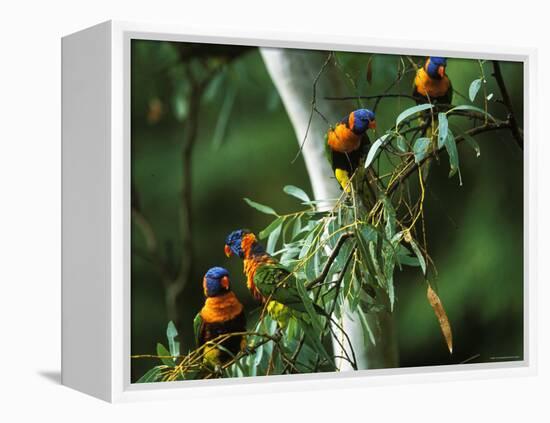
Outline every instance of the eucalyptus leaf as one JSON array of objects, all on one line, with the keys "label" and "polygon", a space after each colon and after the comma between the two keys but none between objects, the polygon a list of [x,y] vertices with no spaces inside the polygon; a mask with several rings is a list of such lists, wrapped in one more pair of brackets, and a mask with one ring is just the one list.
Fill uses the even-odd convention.
[{"label": "eucalyptus leaf", "polygon": [[480,79],[476,79],[470,84],[469,91],[469,95],[470,101],[474,101],[481,87],[482,81],[481,77]]},{"label": "eucalyptus leaf", "polygon": [[291,235],[291,239],[294,240],[297,236],[297,235],[301,233],[302,229],[302,223],[301,219],[302,219],[300,215],[298,215],[294,221],[294,222]]},{"label": "eucalyptus leaf", "polygon": [[490,114],[484,110],[478,107],[471,105],[460,105],[455,107],[454,107],[446,112],[447,115],[452,113],[454,111],[462,111],[460,110],[469,111],[475,111],[487,116],[487,117],[493,121],[497,120]]},{"label": "eucalyptus leaf", "polygon": [[304,202],[309,202],[311,201],[309,197],[306,192],[299,188],[295,186],[291,185],[286,185],[283,189],[283,191],[287,194],[299,199],[300,200]]},{"label": "eucalyptus leaf", "polygon": [[156,347],[157,355],[161,357],[160,360],[167,366],[172,367],[176,366],[173,358],[171,358],[172,355],[168,349],[163,345],[161,343],[157,343],[157,349]]},{"label": "eucalyptus leaf", "polygon": [[419,257],[414,257],[407,254],[400,254],[400,252],[397,256],[397,260],[399,264],[408,266],[413,267],[418,267],[420,266],[420,262],[418,258]]},{"label": "eucalyptus leaf", "polygon": [[408,152],[408,147],[406,139],[402,136],[401,135],[397,137],[397,148],[402,152]]},{"label": "eucalyptus leaf", "polygon": [[[175,357],[180,355],[180,343],[174,339],[178,336],[178,332],[175,325],[172,320],[168,324],[166,333],[169,345],[169,350],[171,355]],[[177,358],[172,359],[175,361],[176,359]]]},{"label": "eucalyptus leaf", "polygon": [[282,224],[281,224],[275,228],[269,235],[266,247],[266,251],[270,254],[274,252],[282,230]]},{"label": "eucalyptus leaf", "polygon": [[363,332],[367,334],[370,341],[373,345],[376,345],[376,343],[372,329],[371,329],[366,316],[364,312],[361,307],[357,307],[357,312],[363,331]]},{"label": "eucalyptus leaf", "polygon": [[390,135],[389,134],[385,134],[374,142],[371,146],[367,155],[367,156],[364,167],[367,168],[373,161],[380,147],[385,144],[386,141]]},{"label": "eucalyptus leaf", "polygon": [[258,203],[247,198],[244,198],[244,201],[250,206],[263,213],[272,215],[277,216],[279,215],[275,212],[275,210],[268,206]]},{"label": "eucalyptus leaf", "polygon": [[422,104],[409,108],[399,114],[396,120],[396,126],[398,126],[402,121],[411,116],[417,113],[433,108],[434,107],[430,104],[426,103],[427,104]]},{"label": "eucalyptus leaf", "polygon": [[158,381],[159,379],[160,374],[163,368],[162,366],[155,366],[146,372],[142,377],[138,379],[136,383],[150,383]]},{"label": "eucalyptus leaf", "polygon": [[415,159],[415,161],[417,164],[421,162],[425,157],[429,150],[430,144],[431,146],[431,141],[429,138],[423,137],[422,138],[418,138],[415,142],[413,147],[413,151]]},{"label": "eucalyptus leaf", "polygon": [[459,160],[457,148],[454,136],[450,130],[449,131],[445,147],[449,156],[450,170],[449,177],[451,177],[459,171]]},{"label": "eucalyptus leaf", "polygon": [[414,239],[411,239],[410,244],[419,261],[421,267],[424,275],[426,275],[426,262],[424,257],[420,249]]},{"label": "eucalyptus leaf", "polygon": [[438,128],[438,148],[440,149],[445,145],[447,138],[449,129],[448,126],[448,121],[445,113],[439,113],[438,116],[438,120],[439,124]]},{"label": "eucalyptus leaf", "polygon": [[462,136],[466,142],[466,143],[470,145],[471,148],[473,148],[476,154],[476,157],[480,157],[481,153],[479,144],[477,143],[473,137],[466,133],[463,133]]},{"label": "eucalyptus leaf", "polygon": [[269,224],[264,230],[260,231],[259,236],[260,239],[262,240],[268,237],[271,233],[282,225],[285,219],[285,218],[281,216],[276,219]]}]

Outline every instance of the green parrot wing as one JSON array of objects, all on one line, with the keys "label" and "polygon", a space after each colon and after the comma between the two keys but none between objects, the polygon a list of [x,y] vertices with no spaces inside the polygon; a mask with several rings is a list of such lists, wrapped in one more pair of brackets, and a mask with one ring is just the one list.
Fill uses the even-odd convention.
[{"label": "green parrot wing", "polygon": [[203,320],[199,312],[197,314],[194,319],[193,324],[195,339],[196,345],[199,346],[202,344],[202,339],[203,324]]},{"label": "green parrot wing", "polygon": [[285,267],[277,263],[271,263],[259,266],[255,273],[254,282],[259,292],[265,297],[281,303],[298,311],[306,311],[296,287],[296,279]]}]

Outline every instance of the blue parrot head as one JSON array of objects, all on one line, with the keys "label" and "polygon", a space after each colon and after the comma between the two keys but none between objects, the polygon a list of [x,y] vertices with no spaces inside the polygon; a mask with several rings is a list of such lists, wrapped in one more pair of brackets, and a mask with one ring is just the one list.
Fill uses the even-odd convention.
[{"label": "blue parrot head", "polygon": [[376,128],[375,113],[368,109],[359,109],[350,113],[349,120],[349,126],[353,132],[359,135],[365,133],[368,129],[372,129]]},{"label": "blue parrot head", "polygon": [[204,293],[206,297],[215,297],[223,294],[231,290],[230,289],[229,272],[225,268],[221,267],[211,267],[206,273],[203,279],[203,287]]},{"label": "blue parrot head", "polygon": [[227,257],[232,255],[236,255],[242,259],[245,258],[246,254],[263,254],[266,252],[258,242],[254,234],[250,231],[246,229],[239,229],[232,232],[226,237],[224,250]]},{"label": "blue parrot head", "polygon": [[447,63],[447,59],[442,57],[428,57],[426,62],[425,69],[428,75],[432,78],[436,79],[440,79],[444,77]]}]

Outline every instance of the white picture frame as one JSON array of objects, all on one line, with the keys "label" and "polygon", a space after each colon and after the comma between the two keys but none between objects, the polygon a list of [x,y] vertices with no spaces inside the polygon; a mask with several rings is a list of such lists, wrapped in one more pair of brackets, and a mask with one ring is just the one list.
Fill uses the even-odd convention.
[{"label": "white picture frame", "polygon": [[[65,37],[62,41],[62,215],[62,384],[110,402],[165,399],[216,394],[242,394],[379,385],[533,375],[536,371],[536,309],[535,240],[536,144],[531,133],[535,90],[536,50],[501,46],[466,45],[427,41],[421,45],[406,40],[336,37],[322,37],[302,34],[237,31],[109,21]],[[526,140],[524,154],[524,360],[512,362],[404,368],[323,374],[311,374],[234,379],[144,384],[130,384],[130,93],[130,41],[135,38],[143,39],[249,45],[253,46],[402,54],[494,59],[524,62],[524,132]]]}]

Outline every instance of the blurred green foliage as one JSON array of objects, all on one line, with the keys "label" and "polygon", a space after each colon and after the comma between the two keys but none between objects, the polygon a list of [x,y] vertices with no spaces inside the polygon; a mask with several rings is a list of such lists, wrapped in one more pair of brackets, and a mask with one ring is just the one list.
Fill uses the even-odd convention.
[{"label": "blurred green foliage", "polygon": [[[458,178],[448,179],[448,159],[445,154],[432,168],[427,189],[425,211],[428,248],[438,270],[438,277],[434,282],[452,323],[455,347],[453,355],[449,355],[432,309],[426,299],[425,285],[418,271],[405,267],[395,275],[397,332],[401,367],[458,363],[473,357],[472,362],[491,362],[503,357],[523,358],[523,157],[508,131],[483,134],[476,138],[481,148],[480,158],[464,143],[458,146],[463,185],[459,187]],[[258,308],[245,287],[241,261],[226,259],[223,253],[224,237],[233,229],[246,227],[258,232],[272,219],[248,206],[242,199],[246,197],[271,206],[281,213],[295,211],[297,203],[282,191],[283,185],[296,185],[312,193],[302,159],[290,164],[298,147],[293,129],[257,49],[249,48],[224,64],[207,88],[201,103],[198,138],[193,154],[193,199],[192,222],[195,255],[193,279],[186,284],[180,299],[178,329],[182,354],[194,347],[192,321],[203,303],[202,276],[209,267],[221,264],[232,274],[233,289],[250,312]],[[173,43],[150,41],[132,41],[132,181],[140,207],[156,233],[160,253],[172,273],[176,273],[183,250],[179,240],[179,197],[181,189],[181,142],[185,129],[188,104],[185,100],[188,91],[177,46]],[[145,241],[139,229],[132,225],[131,354],[153,354],[158,341],[164,341],[168,318],[165,302],[165,289],[158,271],[152,262],[136,252],[145,250]],[[398,76],[399,56],[338,53],[337,58],[349,81],[350,95],[379,94],[385,91]],[[450,58],[447,71],[455,89],[454,104],[467,103],[469,84],[480,75],[478,61]],[[520,63],[503,63],[503,73],[518,116],[523,116],[523,69]],[[415,103],[403,97],[380,101],[377,111],[378,134],[393,125],[397,114]],[[486,64],[487,94],[495,93],[489,104],[489,112],[504,119],[504,109],[496,100],[501,97]],[[155,364],[155,360],[132,360],[132,381],[136,380]],[[204,55],[205,45],[190,45],[190,60],[199,64],[215,59]],[[407,74],[390,92],[411,93],[413,74]],[[375,99],[357,103],[373,108]],[[483,96],[479,94],[476,103],[483,108]],[[317,106],[322,112],[324,100],[319,98]]]}]

